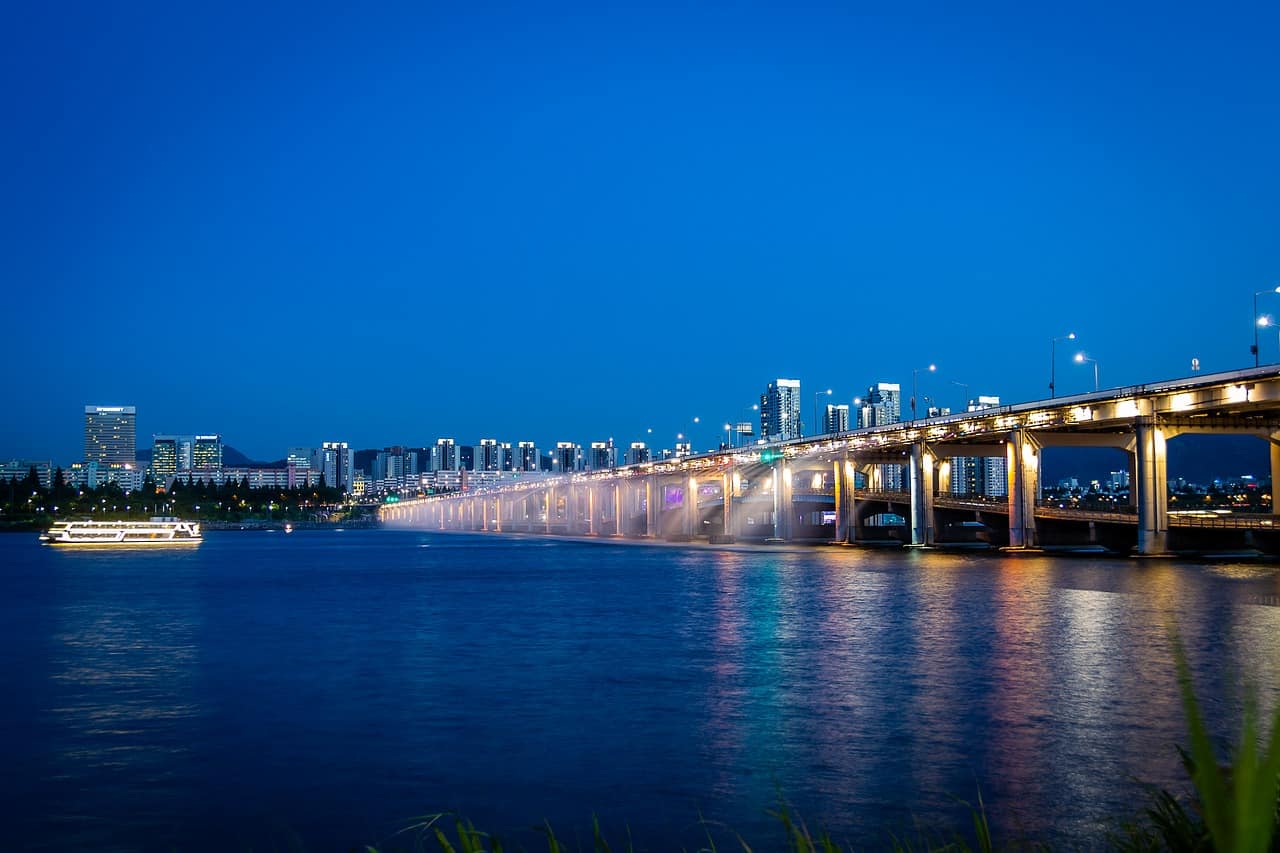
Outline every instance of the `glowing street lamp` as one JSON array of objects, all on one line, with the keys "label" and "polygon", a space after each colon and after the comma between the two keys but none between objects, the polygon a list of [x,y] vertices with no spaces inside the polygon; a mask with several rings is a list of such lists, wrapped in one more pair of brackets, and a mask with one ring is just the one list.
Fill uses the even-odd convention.
[{"label": "glowing street lamp", "polygon": [[1096,393],[1099,389],[1098,360],[1088,357],[1083,353],[1077,353],[1074,359],[1076,363],[1082,364],[1087,362],[1093,364],[1094,376],[1094,390]]},{"label": "glowing street lamp", "polygon": [[1051,377],[1049,385],[1050,395],[1050,399],[1055,396],[1056,346],[1057,341],[1071,340],[1075,340],[1076,336],[1074,331],[1064,336],[1054,337],[1051,338]]},{"label": "glowing street lamp", "polygon": [[1267,325],[1263,318],[1258,318],[1257,297],[1262,294],[1273,293],[1280,294],[1280,285],[1273,289],[1258,291],[1253,294],[1253,310],[1255,339],[1252,348],[1252,352],[1255,357],[1255,367],[1259,366],[1259,352],[1258,327]]},{"label": "glowing street lamp", "polygon": [[913,378],[912,387],[911,406],[912,418],[913,422],[916,418],[917,403],[916,405],[917,394],[918,374],[921,371],[935,372],[937,368],[935,364],[930,364],[925,368],[917,368],[913,369],[912,374]]},{"label": "glowing street lamp", "polygon": [[824,394],[830,397],[833,393],[832,389],[829,388],[824,391],[815,392],[814,397],[814,421],[813,423],[814,435],[820,434],[818,431],[818,425],[819,421],[818,414],[818,399]]}]

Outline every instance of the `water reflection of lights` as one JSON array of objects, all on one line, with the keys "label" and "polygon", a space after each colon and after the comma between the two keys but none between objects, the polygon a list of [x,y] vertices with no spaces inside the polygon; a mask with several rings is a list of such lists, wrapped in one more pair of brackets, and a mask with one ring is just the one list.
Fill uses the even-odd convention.
[{"label": "water reflection of lights", "polygon": [[84,809],[84,839],[108,831],[115,816],[97,811],[91,803],[99,803],[101,779],[109,778],[122,803],[127,803],[137,821],[150,809],[159,815],[170,809],[165,798],[182,796],[179,792],[147,786],[147,781],[173,774],[183,760],[190,760],[196,738],[190,733],[200,710],[193,698],[199,618],[194,606],[186,607],[180,594],[166,593],[163,606],[138,594],[137,579],[123,580],[104,574],[65,575],[59,580],[65,602],[60,608],[50,667],[54,692],[47,713],[54,726],[50,738],[53,779],[65,788],[63,809]]}]

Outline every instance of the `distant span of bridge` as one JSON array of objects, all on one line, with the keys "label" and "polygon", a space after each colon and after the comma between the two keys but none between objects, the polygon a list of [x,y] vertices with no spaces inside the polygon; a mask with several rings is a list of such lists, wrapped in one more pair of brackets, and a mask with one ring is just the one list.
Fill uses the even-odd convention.
[{"label": "distant span of bridge", "polygon": [[[1245,548],[1277,549],[1275,493],[1268,514],[1170,513],[1166,465],[1168,441],[1185,434],[1253,435],[1269,443],[1272,484],[1280,473],[1280,367],[1275,365],[1125,387],[668,459],[595,471],[544,476],[468,491],[408,499],[379,509],[383,524],[417,529],[710,541],[818,542],[965,546],[980,538],[1016,551],[1053,547],[1102,547],[1152,556],[1185,551],[1211,552]],[[1129,455],[1130,497],[1128,505],[1102,512],[1039,502],[1041,454],[1048,447],[1113,448]],[[998,457],[1004,459],[1008,494],[997,498],[951,494],[949,458]],[[885,466],[902,466],[906,489],[886,490]]]}]

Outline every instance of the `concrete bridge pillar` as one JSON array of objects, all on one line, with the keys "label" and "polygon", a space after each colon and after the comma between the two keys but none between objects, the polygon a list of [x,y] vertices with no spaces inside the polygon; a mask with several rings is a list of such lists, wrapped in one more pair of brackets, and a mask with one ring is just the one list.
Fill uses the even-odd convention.
[{"label": "concrete bridge pillar", "polygon": [[909,471],[909,488],[911,499],[911,545],[931,546],[935,544],[934,503],[934,489],[936,458],[924,441],[920,440],[912,443]]},{"label": "concrete bridge pillar", "polygon": [[722,536],[725,542],[730,542],[734,540],[735,536],[733,500],[737,485],[735,472],[730,468],[723,472],[721,476],[722,502]]},{"label": "concrete bridge pillar", "polygon": [[684,499],[682,509],[682,535],[692,538],[698,533],[698,481],[696,477],[691,476],[686,479],[684,486]]},{"label": "concrete bridge pillar", "polygon": [[784,457],[773,463],[773,509],[774,523],[773,540],[788,542],[792,539],[793,496],[790,469]]},{"label": "concrete bridge pillar", "polygon": [[594,483],[586,485],[586,513],[587,517],[586,534],[594,537],[598,532],[596,520],[597,508],[597,489]]},{"label": "concrete bridge pillar", "polygon": [[833,463],[834,478],[835,526],[834,540],[839,543],[848,543],[854,540],[852,530],[856,527],[853,500],[855,467],[851,458],[846,453],[843,459],[836,459]]},{"label": "concrete bridge pillar", "polygon": [[660,483],[655,475],[646,476],[644,485],[645,495],[646,529],[646,537],[657,537],[660,533],[659,527],[660,517],[658,503],[661,499],[660,491]]},{"label": "concrete bridge pillar", "polygon": [[556,496],[554,487],[547,487],[545,495],[545,503],[546,507],[545,522],[545,533],[551,534],[553,516],[555,509]]},{"label": "concrete bridge pillar", "polygon": [[620,536],[623,534],[623,520],[622,499],[624,487],[623,483],[619,480],[615,480],[612,486],[613,527],[613,535]]},{"label": "concrete bridge pillar", "polygon": [[1009,512],[1010,548],[1034,548],[1037,543],[1035,520],[1035,505],[1039,487],[1039,445],[1027,430],[1017,429],[1010,433],[1006,448]]},{"label": "concrete bridge pillar", "polygon": [[1137,492],[1138,506],[1138,554],[1153,555],[1168,553],[1168,544],[1167,443],[1164,431],[1149,417],[1140,417],[1135,423],[1136,441],[1135,455],[1138,476],[1135,489],[1131,483],[1131,489]]},{"label": "concrete bridge pillar", "polygon": [[1280,444],[1274,436],[1269,442],[1271,479],[1272,487],[1271,491],[1272,495],[1271,511],[1272,515],[1280,515]]}]

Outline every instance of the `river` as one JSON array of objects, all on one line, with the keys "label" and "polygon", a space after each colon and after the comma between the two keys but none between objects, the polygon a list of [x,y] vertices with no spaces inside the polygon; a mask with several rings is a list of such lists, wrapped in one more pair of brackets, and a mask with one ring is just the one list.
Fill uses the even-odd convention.
[{"label": "river", "polygon": [[0,536],[0,669],[4,847],[36,849],[346,849],[359,844],[409,844],[394,833],[421,815],[452,810],[518,844],[539,844],[530,827],[548,820],[562,838],[588,846],[593,814],[617,847],[628,829],[640,850],[705,844],[703,820],[723,846],[738,832],[756,850],[780,846],[778,823],[767,814],[782,796],[807,824],[860,847],[880,845],[915,826],[962,827],[979,791],[1000,839],[1027,837],[1096,847],[1116,818],[1135,815],[1144,803],[1142,782],[1184,789],[1175,745],[1186,742],[1168,634],[1177,625],[1214,732],[1232,736],[1246,688],[1271,709],[1280,697],[1280,577],[1275,566],[817,548],[736,550],[387,531],[212,532],[198,549],[182,551],[63,551],[37,545],[34,534]]}]

